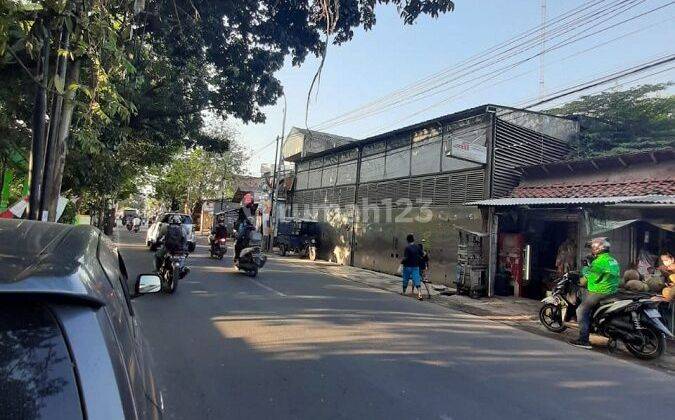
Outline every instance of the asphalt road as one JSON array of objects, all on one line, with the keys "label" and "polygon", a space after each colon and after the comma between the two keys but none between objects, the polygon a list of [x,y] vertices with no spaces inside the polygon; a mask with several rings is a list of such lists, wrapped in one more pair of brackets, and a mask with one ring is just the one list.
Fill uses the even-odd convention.
[{"label": "asphalt road", "polygon": [[[133,302],[154,357],[154,371],[164,397],[166,419],[489,419],[634,419],[668,419],[675,413],[675,377],[633,363],[594,352],[577,349],[563,343],[480,318],[322,274],[292,258],[270,260],[255,280],[234,271],[231,266],[231,253],[222,261],[209,259],[203,245],[188,259],[193,272],[181,282],[175,295],[144,295]],[[119,245],[131,276],[152,270],[152,255],[143,245],[145,233],[133,234],[121,231]]]}]

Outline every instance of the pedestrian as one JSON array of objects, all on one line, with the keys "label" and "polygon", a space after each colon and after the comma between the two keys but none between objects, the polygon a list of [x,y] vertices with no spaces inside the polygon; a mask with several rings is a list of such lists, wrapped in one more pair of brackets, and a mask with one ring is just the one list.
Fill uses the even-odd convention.
[{"label": "pedestrian", "polygon": [[420,253],[420,261],[419,268],[420,274],[422,281],[427,281],[429,266],[429,256],[428,252],[425,248],[426,240],[422,239],[419,245]]},{"label": "pedestrian", "polygon": [[408,244],[404,251],[404,257],[401,262],[402,268],[402,287],[403,291],[402,294],[405,295],[407,290],[408,283],[411,279],[413,283],[413,291],[417,288],[418,299],[422,300],[421,288],[420,265],[421,256],[420,247],[415,242],[413,234],[408,234],[406,239]]}]

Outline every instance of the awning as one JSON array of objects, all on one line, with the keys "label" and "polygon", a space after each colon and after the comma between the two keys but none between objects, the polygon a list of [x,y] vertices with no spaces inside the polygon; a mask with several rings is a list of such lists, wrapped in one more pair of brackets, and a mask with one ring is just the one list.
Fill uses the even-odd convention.
[{"label": "awning", "polygon": [[526,206],[574,205],[587,204],[619,204],[623,203],[640,204],[662,204],[671,205],[675,204],[675,195],[650,195],[648,196],[631,196],[609,197],[563,197],[559,198],[553,197],[533,197],[529,198],[521,197],[510,197],[504,198],[483,200],[465,203],[465,205],[493,207]]}]

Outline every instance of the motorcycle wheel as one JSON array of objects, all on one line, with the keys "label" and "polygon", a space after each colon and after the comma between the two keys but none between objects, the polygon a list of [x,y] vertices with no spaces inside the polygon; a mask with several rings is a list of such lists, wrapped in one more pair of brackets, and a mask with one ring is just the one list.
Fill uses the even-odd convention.
[{"label": "motorcycle wheel", "polygon": [[247,271],[247,275],[251,277],[256,277],[258,273],[258,269],[256,266],[253,270]]},{"label": "motorcycle wheel", "polygon": [[624,344],[629,352],[637,358],[643,360],[652,360],[660,357],[664,351],[666,346],[666,340],[663,333],[651,325],[644,325],[644,329],[642,330],[643,342],[639,344],[624,341]]},{"label": "motorcycle wheel", "polygon": [[178,267],[174,267],[171,274],[171,278],[168,283],[167,293],[171,294],[175,293],[176,289],[177,289],[177,285],[180,274],[180,268]]},{"label": "motorcycle wheel", "polygon": [[317,250],[315,246],[310,246],[308,252],[308,257],[310,261],[315,261],[317,256]]},{"label": "motorcycle wheel", "polygon": [[222,260],[224,255],[223,253],[219,253],[218,255],[218,259],[221,260]]},{"label": "motorcycle wheel", "polygon": [[562,313],[559,307],[550,303],[547,303],[540,309],[539,314],[539,318],[541,323],[550,331],[558,333],[565,331],[567,328],[562,320]]},{"label": "motorcycle wheel", "polygon": [[279,247],[279,252],[280,256],[286,256],[287,250],[286,245],[284,244],[280,244]]}]

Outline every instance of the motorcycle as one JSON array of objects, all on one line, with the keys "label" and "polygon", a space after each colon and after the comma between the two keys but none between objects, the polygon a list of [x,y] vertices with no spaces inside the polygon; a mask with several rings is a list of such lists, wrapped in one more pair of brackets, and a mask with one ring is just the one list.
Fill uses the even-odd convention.
[{"label": "motorcycle", "polygon": [[242,244],[244,247],[240,253],[239,260],[235,262],[235,266],[238,270],[243,272],[252,277],[256,277],[260,268],[261,268],[265,265],[267,258],[261,251],[262,235],[258,232],[254,231],[252,227],[247,227],[247,232],[244,234],[246,239],[243,239],[244,243]]},{"label": "motorcycle", "polygon": [[[610,351],[616,351],[619,341],[623,342],[627,350],[635,357],[644,360],[655,359],[661,356],[666,347],[666,337],[674,338],[663,323],[659,312],[657,308],[660,302],[647,294],[641,293],[617,293],[604,299],[593,309],[591,317],[591,332],[601,335],[608,338]],[[542,300],[544,304],[539,312],[539,320],[549,331],[560,333],[567,329],[567,324],[574,315],[581,300],[579,277],[577,273],[566,273],[556,282],[551,295]]]},{"label": "motorcycle", "polygon": [[216,239],[214,235],[210,235],[209,240],[211,245],[210,248],[210,258],[217,258],[222,260],[227,251],[226,242],[226,238],[222,237]]},{"label": "motorcycle", "polygon": [[127,222],[129,223],[126,223],[126,227],[129,232],[131,232],[133,228],[133,224],[131,222]]},{"label": "motorcycle", "polygon": [[161,266],[158,273],[162,280],[162,290],[172,295],[177,290],[178,281],[186,276],[190,272],[189,268],[184,265],[187,258],[187,253],[167,253]]},{"label": "motorcycle", "polygon": [[132,229],[132,230],[134,233],[138,233],[140,229],[140,225],[134,225]]}]

